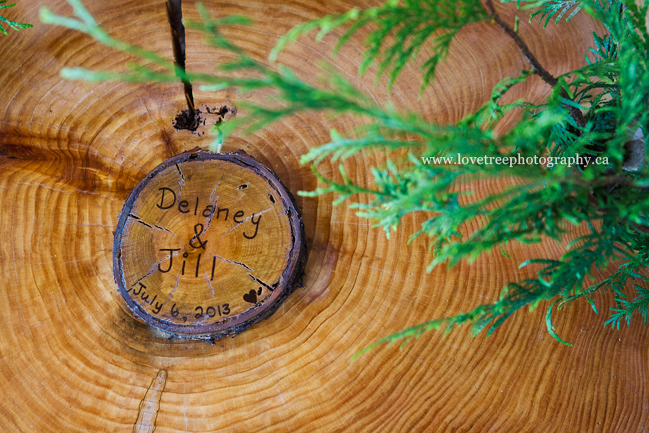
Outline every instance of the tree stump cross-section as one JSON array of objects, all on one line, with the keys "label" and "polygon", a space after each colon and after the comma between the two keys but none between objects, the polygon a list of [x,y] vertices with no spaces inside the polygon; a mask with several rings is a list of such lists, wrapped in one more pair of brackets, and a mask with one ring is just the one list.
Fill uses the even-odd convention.
[{"label": "tree stump cross-section", "polygon": [[[335,194],[294,198],[302,216],[309,248],[303,288],[296,288],[273,316],[234,338],[222,338],[215,346],[193,339],[164,339],[129,310],[114,281],[113,246],[121,209],[136,185],[167,159],[196,147],[207,148],[213,137],[173,128],[171,121],[186,105],[182,82],[164,84],[71,82],[59,77],[61,68],[79,66],[98,71],[126,71],[133,60],[75,31],[39,23],[41,5],[64,17],[74,14],[66,0],[22,0],[0,14],[10,19],[34,24],[34,28],[3,36],[0,73],[0,269],[4,278],[0,293],[0,431],[25,433],[154,432],[375,433],[412,432],[597,432],[636,433],[649,424],[649,333],[639,320],[616,331],[604,325],[615,302],[609,294],[595,298],[599,315],[585,302],[575,302],[552,318],[558,334],[575,347],[562,346],[547,334],[543,304],[533,312],[521,311],[490,336],[473,338],[468,327],[456,328],[449,334],[429,332],[403,346],[380,347],[350,363],[353,353],[381,338],[427,320],[461,313],[495,300],[506,283],[536,276],[536,268],[517,266],[534,256],[557,260],[566,248],[552,240],[531,244],[513,243],[468,263],[425,271],[432,259],[427,236],[409,239],[431,215],[419,211],[406,215],[389,239],[346,202],[334,207]],[[436,124],[455,123],[489,101],[494,85],[530,66],[512,41],[496,25],[475,22],[457,35],[431,86],[419,97],[423,65],[432,53],[429,44],[407,66],[388,94],[385,75],[377,87],[372,73],[357,77],[368,28],[353,37],[332,61],[331,48],[339,40],[335,31],[318,41],[312,33],[287,46],[277,63],[294,69],[297,76],[310,81],[327,72],[320,67],[327,62],[379,105],[392,102],[400,112],[413,112]],[[361,124],[356,116],[315,112],[292,116],[252,134],[233,133],[223,146],[227,153],[242,149],[272,170],[292,193],[323,186],[299,157],[330,140],[331,129],[350,138]],[[329,14],[380,6],[380,1],[251,0],[219,1],[203,1],[211,16],[248,15],[255,25],[228,27],[226,35],[262,63],[280,37],[298,24]],[[165,1],[82,1],[109,35],[173,59]],[[607,34],[582,11],[569,21],[545,28],[521,18],[519,34],[547,69],[556,76],[585,65],[584,53],[594,46],[592,33]],[[249,221],[220,238],[212,229],[230,230],[235,212],[243,209],[246,218],[269,207],[235,200],[253,185],[226,200],[225,176],[214,197],[230,214],[214,220],[200,241],[208,241],[199,266],[204,276],[199,296],[212,300],[204,273],[211,274],[211,254],[247,264],[261,281],[273,285],[251,261],[211,250],[227,239],[250,248],[266,231],[270,211],[262,215],[257,238],[248,240],[256,227]],[[354,183],[373,186],[371,167],[385,167],[389,158],[401,169],[407,161],[380,148],[341,160],[324,159],[317,168],[324,176],[336,178],[340,162]],[[189,194],[190,170],[179,163],[186,180],[179,201],[188,201],[184,232],[133,209],[132,214],[173,231],[182,240],[159,248],[183,248],[192,239],[219,175],[199,194]],[[208,107],[238,107],[237,116],[247,116],[244,104],[266,105],[270,94],[202,91],[197,85],[193,93],[204,116]],[[188,30],[187,70],[202,73],[233,59],[206,46],[200,32]],[[175,293],[161,314],[175,305],[180,314],[171,323],[197,322],[195,304],[184,306],[177,302],[194,277],[197,254],[188,259]],[[522,99],[539,105],[551,89],[532,76],[510,90],[510,102]],[[500,192],[520,179],[490,177],[462,186],[480,195]],[[154,302],[165,302],[181,271],[183,256],[176,252],[168,284]],[[513,3],[496,4],[499,13],[511,25],[522,12]],[[220,305],[217,278],[228,263],[217,259],[214,281],[215,303],[199,304],[204,308]],[[183,2],[185,21],[202,20],[193,2]],[[175,236],[132,220],[148,232],[176,242]],[[166,255],[159,252],[132,283]],[[594,272],[594,279],[606,278],[612,267]],[[165,212],[180,219],[177,203]],[[256,285],[235,292],[244,306],[243,296]],[[179,193],[178,176],[167,186]],[[461,235],[468,236],[477,227],[470,223]],[[503,123],[503,131],[517,120],[515,116]],[[352,200],[367,203],[368,197],[361,194]],[[174,200],[167,190],[165,206]]]},{"label": "tree stump cross-section", "polygon": [[183,338],[211,340],[240,333],[253,324],[271,315],[278,306],[300,282],[306,253],[303,225],[291,195],[268,169],[243,152],[216,154],[195,150],[167,159],[139,183],[125,203],[120,215],[114,242],[114,275],[120,293],[135,316],[161,331]]}]

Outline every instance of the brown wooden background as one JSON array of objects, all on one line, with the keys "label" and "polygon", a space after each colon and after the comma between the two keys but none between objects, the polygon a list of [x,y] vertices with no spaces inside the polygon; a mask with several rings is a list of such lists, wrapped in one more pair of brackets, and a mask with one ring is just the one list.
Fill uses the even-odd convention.
[{"label": "brown wooden background", "polygon": [[[112,274],[112,236],[123,201],[142,177],[165,159],[184,150],[208,144],[209,137],[174,131],[170,120],[184,106],[181,85],[95,84],[63,81],[58,74],[62,66],[123,70],[130,57],[98,45],[87,35],[38,23],[38,11],[45,1],[23,0],[4,13],[8,18],[33,23],[35,28],[0,37],[0,337],[0,427],[3,432],[131,432],[147,390],[160,370],[167,370],[165,392],[150,392],[160,401],[156,432],[362,432],[644,432],[649,416],[647,329],[639,325],[618,332],[603,328],[610,302],[597,298],[601,313],[596,316],[586,303],[577,303],[554,317],[558,333],[575,347],[558,345],[545,331],[544,309],[520,312],[491,337],[471,338],[466,327],[447,336],[432,331],[404,347],[379,348],[350,364],[350,355],[376,339],[421,321],[463,311],[495,299],[504,283],[530,274],[516,268],[529,257],[557,257],[562,247],[550,242],[530,247],[507,246],[511,259],[495,252],[473,263],[424,272],[431,258],[424,238],[407,245],[408,236],[417,229],[423,215],[409,216],[389,241],[345,205],[332,207],[333,197],[300,198],[310,250],[304,287],[293,294],[272,318],[237,337],[215,344],[161,340],[129,315],[118,296]],[[385,79],[375,88],[371,74],[361,80],[355,77],[362,50],[362,37],[355,37],[334,61],[335,68],[382,103],[390,99],[399,108],[412,109],[437,122],[454,121],[487,100],[493,85],[505,76],[517,74],[526,65],[512,43],[493,24],[475,24],[460,34],[434,85],[417,99],[424,55],[404,70],[391,95],[385,94]],[[344,133],[353,129],[356,119],[303,113],[250,136],[237,136],[226,144],[225,151],[241,148],[272,168],[293,193],[318,186],[309,169],[299,165],[299,155],[327,141],[330,127]],[[376,4],[362,1],[264,0],[218,1],[205,2],[214,15],[245,14],[256,20],[256,26],[228,31],[240,46],[263,60],[279,36],[298,23],[330,13]],[[111,35],[173,57],[163,1],[94,1],[84,3]],[[569,25],[531,26],[522,12],[522,35],[550,71],[558,73],[582,64],[594,24],[582,13]],[[308,78],[320,72],[319,62],[330,59],[334,36],[317,43],[311,35],[290,46],[280,59]],[[225,58],[203,44],[201,36],[189,30],[187,68],[206,72]],[[353,179],[367,182],[371,165],[383,164],[387,155],[365,153],[345,163]],[[194,92],[198,104],[217,105],[255,99],[229,93]],[[515,91],[534,100],[548,89],[533,79]],[[478,191],[495,191],[514,179],[479,183]],[[46,2],[54,12],[69,16],[72,10],[64,1]],[[192,1],[185,2],[185,17],[198,18]],[[334,172],[338,164],[323,163],[322,172]],[[513,8],[504,14],[513,22]]]}]

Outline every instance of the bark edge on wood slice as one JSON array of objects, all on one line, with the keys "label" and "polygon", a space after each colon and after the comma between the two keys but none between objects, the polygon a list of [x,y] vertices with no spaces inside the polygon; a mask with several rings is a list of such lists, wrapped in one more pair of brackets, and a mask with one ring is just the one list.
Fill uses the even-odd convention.
[{"label": "bark edge on wood slice", "polygon": [[151,326],[162,337],[174,337],[211,342],[220,338],[239,334],[254,324],[271,316],[294,289],[301,286],[306,257],[306,244],[303,222],[292,195],[275,174],[243,151],[216,154],[197,148],[168,159],[153,170],[136,186],[123,206],[114,235],[113,256],[113,272],[119,293],[134,316]]}]

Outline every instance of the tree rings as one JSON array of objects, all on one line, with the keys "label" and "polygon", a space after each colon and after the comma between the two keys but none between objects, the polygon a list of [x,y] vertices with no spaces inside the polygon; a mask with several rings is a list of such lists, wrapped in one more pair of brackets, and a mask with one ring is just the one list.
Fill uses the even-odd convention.
[{"label": "tree rings", "polygon": [[253,324],[271,315],[296,286],[300,286],[306,252],[303,224],[291,195],[273,173],[244,152],[216,154],[195,150],[168,159],[146,176],[131,193],[120,214],[113,247],[114,275],[119,292],[134,315],[148,324],[165,332],[183,338],[210,340],[238,334]]}]

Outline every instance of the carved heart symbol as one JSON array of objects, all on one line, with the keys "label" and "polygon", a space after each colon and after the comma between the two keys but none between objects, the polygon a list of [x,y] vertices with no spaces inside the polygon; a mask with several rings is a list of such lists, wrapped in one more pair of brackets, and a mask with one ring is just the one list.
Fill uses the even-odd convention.
[{"label": "carved heart symbol", "polygon": [[257,302],[257,295],[255,291],[256,290],[250,290],[250,292],[246,294],[243,295],[243,299],[248,302],[254,304]]}]

